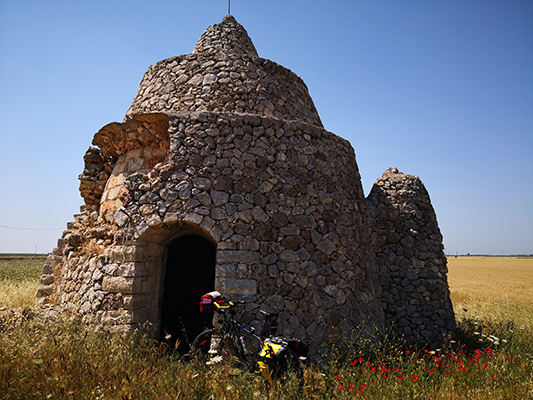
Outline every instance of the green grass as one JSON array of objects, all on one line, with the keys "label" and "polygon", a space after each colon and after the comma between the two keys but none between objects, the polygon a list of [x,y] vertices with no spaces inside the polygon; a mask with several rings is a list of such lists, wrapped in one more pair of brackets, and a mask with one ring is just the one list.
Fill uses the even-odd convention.
[{"label": "green grass", "polygon": [[39,280],[45,260],[41,258],[31,258],[4,258],[0,259],[0,309],[4,308],[25,307],[35,305],[36,302],[35,293],[39,285]]},{"label": "green grass", "polygon": [[[533,399],[533,309],[526,304],[495,299],[488,291],[485,298],[469,299],[458,292],[455,307],[458,324],[457,341],[448,340],[441,349],[418,348],[407,345],[402,338],[381,337],[371,342],[361,339],[348,343],[338,343],[328,362],[308,367],[305,373],[305,386],[302,393],[294,376],[284,384],[268,387],[263,378],[226,366],[211,368],[184,361],[166,352],[164,347],[141,335],[126,337],[87,327],[74,318],[62,315],[52,322],[37,314],[25,315],[5,311],[0,313],[0,399],[283,399],[521,399]],[[10,272],[10,276],[20,277],[19,272]],[[31,271],[27,265],[19,268]],[[499,290],[495,283],[493,291]]]},{"label": "green grass", "polygon": [[42,273],[42,268],[45,262],[45,259],[39,258],[7,258],[1,259],[0,257],[0,281],[5,280],[9,280],[17,282],[30,281],[34,281],[39,279]]},{"label": "green grass", "polygon": [[[23,317],[10,314],[0,318],[0,399],[45,399],[49,398],[102,399],[300,399],[351,399],[355,398],[376,399],[532,399],[533,387],[532,369],[533,341],[531,327],[514,327],[500,321],[480,318],[465,318],[460,326],[460,335],[469,345],[449,342],[440,349],[427,349],[404,346],[395,339],[364,354],[352,344],[353,354],[346,353],[321,366],[312,366],[307,369],[304,392],[299,392],[297,379],[291,379],[285,384],[269,388],[262,378],[227,366],[211,368],[184,361],[166,353],[164,348],[143,336],[126,337],[88,328],[75,319],[62,318],[51,323],[38,315]],[[498,345],[488,339],[489,335],[498,336]]]}]

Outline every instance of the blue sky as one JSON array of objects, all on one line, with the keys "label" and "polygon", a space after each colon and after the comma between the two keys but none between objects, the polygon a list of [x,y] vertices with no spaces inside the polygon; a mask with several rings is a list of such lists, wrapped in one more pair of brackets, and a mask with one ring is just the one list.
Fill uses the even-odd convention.
[{"label": "blue sky", "polygon": [[[366,195],[375,181],[390,166],[420,177],[429,191],[448,254],[500,254],[533,253],[533,1],[449,0],[436,1],[408,0],[315,1],[309,0],[232,0],[231,13],[246,28],[261,57],[270,59],[294,71],[305,80],[326,129],[350,141],[355,150]],[[137,90],[141,77],[150,65],[168,57],[190,53],[205,28],[220,21],[227,12],[227,0],[77,1],[1,0],[0,13],[0,252],[51,252],[68,221],[72,221],[83,202],[78,191],[78,175],[83,171],[83,156],[95,133],[108,122],[121,121]]]}]

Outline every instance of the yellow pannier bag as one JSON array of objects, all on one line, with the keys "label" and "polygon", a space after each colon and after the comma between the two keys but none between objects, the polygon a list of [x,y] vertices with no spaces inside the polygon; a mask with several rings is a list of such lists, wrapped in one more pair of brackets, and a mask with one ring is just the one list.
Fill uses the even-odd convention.
[{"label": "yellow pannier bag", "polygon": [[291,356],[289,348],[289,343],[284,338],[278,337],[273,337],[265,339],[265,340],[257,362],[264,378],[272,384],[272,379],[277,377],[287,369],[288,363],[287,357]]}]

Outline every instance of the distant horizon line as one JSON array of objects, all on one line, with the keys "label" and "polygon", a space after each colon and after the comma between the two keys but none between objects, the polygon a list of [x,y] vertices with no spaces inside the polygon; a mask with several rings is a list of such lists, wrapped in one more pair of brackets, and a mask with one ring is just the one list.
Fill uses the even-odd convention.
[{"label": "distant horizon line", "polygon": [[[473,254],[467,253],[465,254],[445,254],[446,258],[451,257],[533,257],[533,253],[528,253],[530,254],[525,253],[505,254]],[[0,252],[0,258],[5,257],[16,257],[18,256],[27,258],[28,257],[43,257],[53,253],[52,252],[40,253],[20,252],[16,252],[4,253]]]}]

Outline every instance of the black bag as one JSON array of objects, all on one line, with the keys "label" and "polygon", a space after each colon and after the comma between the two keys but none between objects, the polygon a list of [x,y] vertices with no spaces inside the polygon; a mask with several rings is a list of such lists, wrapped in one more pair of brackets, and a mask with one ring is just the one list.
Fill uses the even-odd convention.
[{"label": "black bag", "polygon": [[300,370],[300,357],[306,357],[308,349],[306,345],[297,339],[293,338],[278,337],[274,336],[265,339],[264,343],[257,362],[264,378],[272,383],[273,379],[280,377],[285,372],[292,368]]}]

